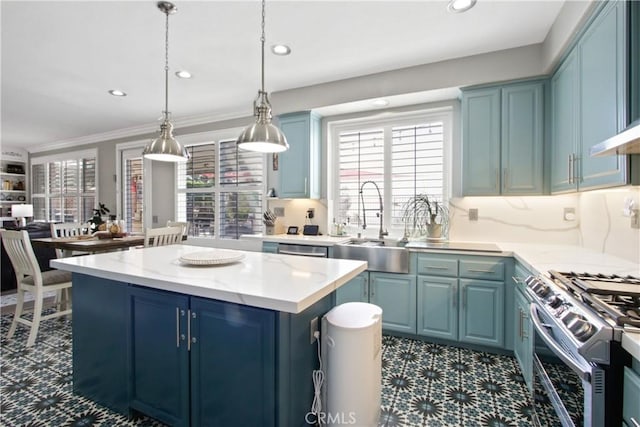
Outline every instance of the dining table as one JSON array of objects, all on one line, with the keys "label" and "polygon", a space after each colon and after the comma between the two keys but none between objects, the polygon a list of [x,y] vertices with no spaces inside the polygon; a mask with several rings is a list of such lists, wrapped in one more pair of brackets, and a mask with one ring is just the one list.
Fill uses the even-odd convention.
[{"label": "dining table", "polygon": [[75,252],[80,252],[93,254],[95,253],[126,249],[144,245],[144,234],[134,234],[120,237],[101,237],[85,235],[55,238],[51,237],[45,238],[37,238],[31,239],[32,245],[62,250],[64,257],[70,256]]}]

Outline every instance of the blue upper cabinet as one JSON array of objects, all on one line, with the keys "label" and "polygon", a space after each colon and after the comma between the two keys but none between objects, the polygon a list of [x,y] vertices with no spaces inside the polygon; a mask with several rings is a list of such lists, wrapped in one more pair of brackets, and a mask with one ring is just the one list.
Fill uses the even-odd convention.
[{"label": "blue upper cabinet", "polygon": [[463,93],[462,104],[463,132],[463,194],[468,196],[479,195],[495,195],[500,194],[500,88],[495,88],[475,90]]},{"label": "blue upper cabinet", "polygon": [[501,187],[503,195],[543,194],[543,188],[544,110],[543,100],[544,96],[544,82],[534,82],[536,83],[520,84],[502,88],[502,124],[501,129],[502,145],[501,149],[502,183]]},{"label": "blue upper cabinet", "polygon": [[625,54],[626,2],[607,2],[586,30],[552,78],[552,133],[551,156],[551,192],[576,191],[627,184],[627,156],[590,157],[589,151],[592,146],[618,133],[625,125],[625,74],[626,65]]},{"label": "blue upper cabinet", "polygon": [[480,195],[530,195],[543,193],[544,105],[544,80],[512,84],[495,87],[464,91],[462,102],[463,132],[463,194],[467,196]]},{"label": "blue upper cabinet", "polygon": [[321,133],[320,116],[312,112],[307,111],[282,115],[278,117],[280,128],[285,135],[290,146],[289,150],[279,154],[280,193],[279,198],[320,198],[321,162]]}]

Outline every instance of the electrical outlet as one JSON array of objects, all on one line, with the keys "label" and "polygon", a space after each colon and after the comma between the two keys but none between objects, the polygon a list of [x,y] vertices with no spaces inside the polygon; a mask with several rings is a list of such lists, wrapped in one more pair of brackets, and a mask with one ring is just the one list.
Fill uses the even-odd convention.
[{"label": "electrical outlet", "polygon": [[575,213],[575,208],[571,207],[572,208],[565,207],[563,211],[563,217],[564,221],[575,221],[576,218]]},{"label": "electrical outlet", "polygon": [[307,218],[309,219],[313,219],[315,214],[315,209],[313,208],[308,208],[307,211]]},{"label": "electrical outlet", "polygon": [[310,322],[310,343],[312,344],[316,341],[316,337],[314,336],[315,332],[319,332],[318,325],[318,317],[314,317]]},{"label": "electrical outlet", "polygon": [[274,207],[274,212],[277,217],[284,217],[285,215],[285,208],[283,207]]},{"label": "electrical outlet", "polygon": [[472,221],[478,221],[478,209],[476,208],[470,208],[468,211],[469,220]]}]

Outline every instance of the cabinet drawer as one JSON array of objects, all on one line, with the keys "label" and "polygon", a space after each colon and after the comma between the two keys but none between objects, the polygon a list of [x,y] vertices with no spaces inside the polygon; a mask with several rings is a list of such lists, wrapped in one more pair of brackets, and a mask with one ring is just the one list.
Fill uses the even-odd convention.
[{"label": "cabinet drawer", "polygon": [[431,275],[444,276],[457,277],[458,273],[458,259],[449,259],[435,258],[424,255],[418,255],[417,264],[417,273],[423,275]]},{"label": "cabinet drawer", "polygon": [[469,278],[476,278],[488,280],[504,280],[504,263],[501,261],[476,261],[460,260],[460,277]]}]

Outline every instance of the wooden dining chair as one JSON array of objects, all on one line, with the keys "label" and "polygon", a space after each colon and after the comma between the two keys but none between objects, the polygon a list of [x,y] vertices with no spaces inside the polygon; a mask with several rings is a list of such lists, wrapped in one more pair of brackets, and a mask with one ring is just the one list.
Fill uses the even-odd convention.
[{"label": "wooden dining chair", "polygon": [[[73,223],[51,223],[51,238],[65,238],[74,237],[82,235],[86,235],[90,233],[90,229],[88,224],[83,224],[75,222]],[[57,258],[62,258],[66,255],[63,250],[59,249],[55,249]],[[72,253],[72,255],[83,255],[88,253],[86,252],[76,252],[78,251]]]},{"label": "wooden dining chair", "polygon": [[167,223],[167,227],[174,227],[178,226],[182,227],[183,231],[183,237],[189,236],[188,235],[190,227],[190,223],[189,222],[185,222],[168,220]]},{"label": "wooden dining chair", "polygon": [[182,240],[183,230],[181,226],[174,227],[146,228],[145,232],[144,247],[158,246],[175,244],[179,244]]},{"label": "wooden dining chair", "polygon": [[[30,241],[28,232],[24,230],[20,231],[2,230],[0,234],[3,244],[11,262],[16,275],[17,289],[17,299],[14,317],[7,335],[8,340],[12,338],[16,330],[18,323],[30,327],[30,331],[27,341],[27,348],[34,345],[37,335],[40,322],[54,318],[71,314],[71,273],[59,270],[41,271]],[[57,306],[55,312],[44,315],[43,311],[44,295],[45,291],[63,291],[63,297]],[[26,313],[24,306],[25,295],[28,291],[34,298],[34,305],[32,318],[24,317]]]}]

